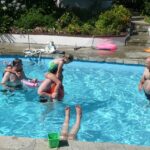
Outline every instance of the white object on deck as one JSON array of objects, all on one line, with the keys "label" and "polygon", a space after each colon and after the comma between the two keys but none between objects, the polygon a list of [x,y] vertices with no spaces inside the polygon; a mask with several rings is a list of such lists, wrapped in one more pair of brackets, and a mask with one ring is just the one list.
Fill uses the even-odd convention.
[{"label": "white object on deck", "polygon": [[30,49],[30,48],[23,51],[25,55],[25,57],[30,56],[40,55],[42,53],[46,53],[51,54],[55,52],[56,50],[56,48],[53,41],[50,41],[45,47],[44,49],[33,49],[35,48]]}]

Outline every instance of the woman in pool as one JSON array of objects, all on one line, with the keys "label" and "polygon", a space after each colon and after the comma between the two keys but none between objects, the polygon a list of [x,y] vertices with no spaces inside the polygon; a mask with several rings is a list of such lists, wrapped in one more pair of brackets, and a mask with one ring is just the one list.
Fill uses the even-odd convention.
[{"label": "woman in pool", "polygon": [[16,65],[15,67],[14,63],[12,67],[10,66],[8,66],[5,70],[1,83],[5,88],[12,90],[14,90],[14,89],[22,87],[21,80],[20,81],[21,73],[20,75],[18,74],[20,76],[17,76],[18,69]]},{"label": "woman in pool", "polygon": [[140,90],[144,89],[145,94],[148,100],[150,100],[150,57],[148,57],[145,62],[145,66],[146,66],[143,74],[139,84],[139,90],[142,91]]},{"label": "woman in pool", "polygon": [[[25,75],[24,70],[23,72],[22,61],[21,59],[15,59],[14,61],[13,59],[12,65],[12,69],[11,66],[7,66],[10,68],[6,68],[4,74],[3,78],[2,79],[1,83],[4,87],[12,90],[17,89],[22,87],[22,85],[21,80],[24,79],[28,79]],[[36,80],[33,80],[33,82],[36,82]]]},{"label": "woman in pool", "polygon": [[75,140],[80,127],[81,118],[82,114],[82,110],[80,106],[78,104],[76,107],[75,105],[76,113],[76,119],[75,123],[69,133],[68,132],[69,125],[70,115],[70,107],[66,107],[65,110],[65,117],[61,132],[61,137],[60,135],[61,140]]}]

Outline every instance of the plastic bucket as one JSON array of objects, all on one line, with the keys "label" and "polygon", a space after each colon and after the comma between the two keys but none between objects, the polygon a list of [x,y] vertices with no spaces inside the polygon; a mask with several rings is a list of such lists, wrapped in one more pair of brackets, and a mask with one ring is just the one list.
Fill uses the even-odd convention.
[{"label": "plastic bucket", "polygon": [[59,134],[57,133],[49,133],[48,135],[48,139],[49,147],[52,148],[57,148],[59,145]]}]

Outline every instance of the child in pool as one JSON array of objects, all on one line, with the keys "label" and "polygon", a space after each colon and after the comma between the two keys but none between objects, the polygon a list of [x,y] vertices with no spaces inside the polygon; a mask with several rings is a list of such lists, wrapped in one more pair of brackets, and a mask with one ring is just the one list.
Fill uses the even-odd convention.
[{"label": "child in pool", "polygon": [[55,94],[55,97],[58,97],[59,93],[58,91],[61,91],[58,89],[62,89],[64,93],[64,89],[62,83],[63,76],[62,73],[62,69],[63,65],[71,62],[72,60],[73,62],[73,56],[71,55],[65,55],[61,58],[54,59],[51,63],[50,61],[48,72],[48,73],[45,74],[45,76],[48,80],[49,79],[53,78],[55,80],[59,80],[60,83],[58,87],[57,85],[57,88],[55,82],[52,86],[52,87],[56,87],[53,94]]},{"label": "child in pool", "polygon": [[73,61],[73,56],[71,55],[65,55],[61,58],[54,59],[51,63],[50,61],[48,72],[49,73],[46,73],[45,77],[49,79],[51,75],[55,76],[56,77],[60,80],[62,81],[62,69],[64,64],[67,64]]},{"label": "child in pool", "polygon": [[4,77],[5,72],[9,72],[15,74],[16,74],[16,75],[19,79],[21,77],[21,73],[16,71],[12,69],[12,65],[10,64],[8,64],[5,69],[3,75]]}]

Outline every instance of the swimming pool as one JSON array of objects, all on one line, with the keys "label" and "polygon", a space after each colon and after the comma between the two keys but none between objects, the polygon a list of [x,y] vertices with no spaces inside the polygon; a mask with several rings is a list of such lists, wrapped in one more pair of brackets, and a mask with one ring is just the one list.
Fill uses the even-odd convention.
[{"label": "swimming pool", "polygon": [[[19,90],[12,93],[0,93],[0,135],[18,136],[40,138],[46,138],[48,133],[54,131],[59,132],[64,119],[64,109],[67,105],[71,107],[71,115],[70,126],[72,126],[75,120],[75,111],[74,107],[76,104],[80,104],[83,110],[81,127],[78,133],[78,140],[83,141],[106,142],[122,143],[126,144],[143,145],[150,145],[150,107],[147,107],[148,103],[143,92],[139,93],[137,87],[143,70],[143,66],[125,65],[116,64],[98,63],[75,61],[64,66],[64,78],[65,96],[63,101],[46,104],[39,103],[37,93],[37,89],[33,88],[26,88],[23,90]],[[49,60],[44,58],[38,63],[36,58],[31,61],[27,59],[23,59],[24,68],[26,75],[33,78],[44,79],[43,75],[47,70],[47,64]],[[1,57],[0,62],[4,64],[4,61],[8,62],[13,59],[10,57]],[[5,65],[0,68],[0,75],[1,77]]]}]

